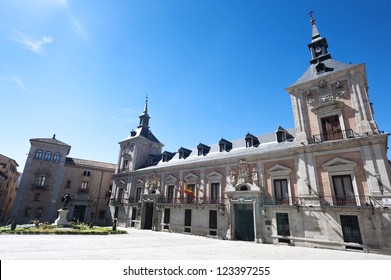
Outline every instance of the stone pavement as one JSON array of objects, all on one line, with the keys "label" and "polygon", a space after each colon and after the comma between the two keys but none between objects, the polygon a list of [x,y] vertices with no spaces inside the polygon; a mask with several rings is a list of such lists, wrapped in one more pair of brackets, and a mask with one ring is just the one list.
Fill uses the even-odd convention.
[{"label": "stone pavement", "polygon": [[103,236],[97,235],[0,235],[0,260],[7,260],[391,260],[391,256],[378,254],[367,253],[360,251],[345,251],[322,249],[299,247],[283,245],[257,244],[249,242],[224,240],[181,234],[128,229],[128,234]]}]

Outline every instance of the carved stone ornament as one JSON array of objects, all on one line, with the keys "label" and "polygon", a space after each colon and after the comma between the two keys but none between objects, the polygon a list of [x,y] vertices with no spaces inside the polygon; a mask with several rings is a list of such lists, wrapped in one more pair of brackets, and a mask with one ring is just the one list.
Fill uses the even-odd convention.
[{"label": "carved stone ornament", "polygon": [[240,160],[239,167],[239,171],[238,182],[239,184],[248,183],[249,179],[249,167],[245,160]]},{"label": "carved stone ornament", "polygon": [[158,177],[156,173],[154,173],[147,179],[146,186],[148,193],[150,193],[152,192],[160,189],[160,180],[159,175]]},{"label": "carved stone ornament", "polygon": [[318,83],[318,87],[321,88],[323,88],[327,86],[327,82],[323,80],[322,80]]},{"label": "carved stone ornament", "polygon": [[342,97],[346,92],[346,91],[342,82],[338,81],[336,84],[336,93],[337,97]]},{"label": "carved stone ornament", "polygon": [[235,170],[231,170],[230,173],[230,182],[232,186],[235,186],[237,182],[237,175]]},{"label": "carved stone ornament", "polygon": [[324,88],[319,88],[319,93],[318,91],[320,101],[323,102],[333,101],[334,99],[333,95],[329,87],[322,87]]},{"label": "carved stone ornament", "polygon": [[254,185],[258,186],[258,168],[256,167],[254,167],[252,171],[252,181]]},{"label": "carved stone ornament", "polygon": [[313,104],[315,100],[315,99],[311,90],[308,90],[305,92],[306,96],[306,100],[308,104]]}]

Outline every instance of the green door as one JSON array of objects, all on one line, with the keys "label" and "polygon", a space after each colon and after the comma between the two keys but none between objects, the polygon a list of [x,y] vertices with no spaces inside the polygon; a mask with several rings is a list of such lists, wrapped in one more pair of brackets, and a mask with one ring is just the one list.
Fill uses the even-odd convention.
[{"label": "green door", "polygon": [[238,240],[249,241],[253,241],[255,240],[254,231],[254,224],[253,205],[251,204],[235,204],[235,239]]}]

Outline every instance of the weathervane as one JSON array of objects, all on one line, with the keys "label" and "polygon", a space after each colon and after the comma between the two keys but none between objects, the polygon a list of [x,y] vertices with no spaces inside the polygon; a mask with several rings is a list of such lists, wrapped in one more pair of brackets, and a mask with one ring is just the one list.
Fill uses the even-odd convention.
[{"label": "weathervane", "polygon": [[315,24],[315,20],[313,15],[315,11],[310,10],[308,13],[308,16],[309,14],[311,24],[315,25],[313,24]]},{"label": "weathervane", "polygon": [[314,19],[313,15],[315,11],[309,11],[308,14],[310,16],[311,20]]}]

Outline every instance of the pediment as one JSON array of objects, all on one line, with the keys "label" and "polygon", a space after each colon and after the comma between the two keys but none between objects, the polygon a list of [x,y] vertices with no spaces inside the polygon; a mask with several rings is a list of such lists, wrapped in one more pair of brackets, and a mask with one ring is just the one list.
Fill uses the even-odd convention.
[{"label": "pediment", "polygon": [[337,157],[329,161],[322,165],[322,168],[328,171],[353,171],[357,164],[358,163],[344,159]]},{"label": "pediment", "polygon": [[136,186],[144,186],[144,181],[143,181],[140,179],[139,178],[136,182]]},{"label": "pediment", "polygon": [[189,173],[189,174],[184,177],[184,178],[188,184],[196,184],[198,180],[198,176],[192,173]]},{"label": "pediment", "polygon": [[170,175],[166,178],[165,182],[168,183],[175,184],[177,180],[177,178],[171,175]]},{"label": "pediment", "polygon": [[186,175],[184,179],[189,180],[194,180],[198,179],[198,176],[192,173],[188,173],[190,174]]},{"label": "pediment", "polygon": [[207,175],[206,176],[208,180],[222,180],[220,179],[224,176],[223,175],[215,171],[212,172]]},{"label": "pediment", "polygon": [[268,173],[273,176],[281,175],[285,175],[285,176],[289,175],[290,172],[291,174],[292,169],[282,165],[278,164],[275,165],[266,171]]}]

